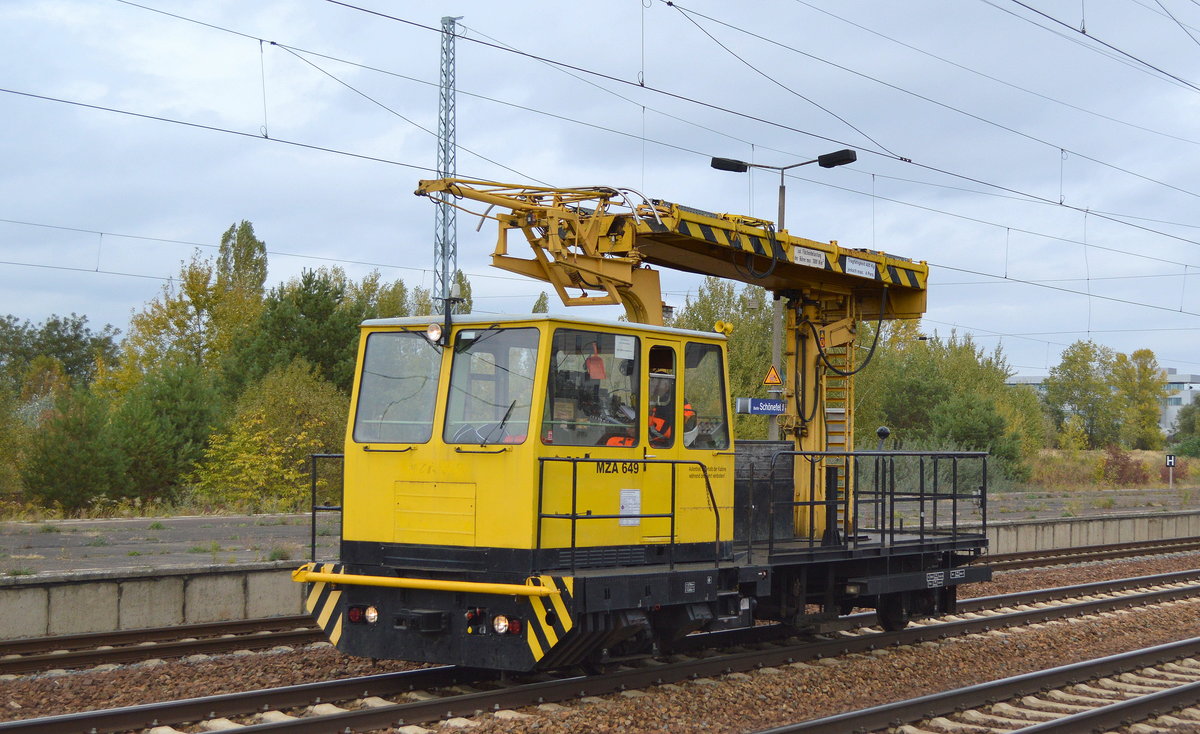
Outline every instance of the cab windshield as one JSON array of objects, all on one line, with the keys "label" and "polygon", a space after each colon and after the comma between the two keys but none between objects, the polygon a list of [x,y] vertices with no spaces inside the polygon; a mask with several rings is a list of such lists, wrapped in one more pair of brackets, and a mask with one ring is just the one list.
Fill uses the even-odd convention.
[{"label": "cab windshield", "polygon": [[455,339],[443,440],[455,444],[519,444],[526,441],[537,361],[539,330],[534,328],[502,328],[460,329]]},{"label": "cab windshield", "polygon": [[367,337],[352,439],[360,443],[425,443],[431,438],[441,359],[440,351],[419,332],[375,332]]}]

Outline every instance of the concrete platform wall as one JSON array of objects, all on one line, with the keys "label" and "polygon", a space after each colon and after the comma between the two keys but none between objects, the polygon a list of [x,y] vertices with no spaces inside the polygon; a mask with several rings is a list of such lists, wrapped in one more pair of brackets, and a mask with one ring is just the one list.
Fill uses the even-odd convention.
[{"label": "concrete platform wall", "polygon": [[1154,540],[1200,536],[1200,511],[1181,511],[1149,514],[1109,515],[1098,517],[1065,518],[988,523],[989,553],[1000,554]]},{"label": "concrete platform wall", "polygon": [[6,579],[0,582],[0,639],[63,635],[191,624],[261,617],[295,615],[303,612],[303,585],[292,582],[289,574],[299,563],[290,562],[153,571],[120,571]]}]

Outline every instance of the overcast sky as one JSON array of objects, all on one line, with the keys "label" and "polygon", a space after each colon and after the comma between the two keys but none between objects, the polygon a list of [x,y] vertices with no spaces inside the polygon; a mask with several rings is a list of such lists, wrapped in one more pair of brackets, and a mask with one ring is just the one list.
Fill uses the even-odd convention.
[{"label": "overcast sky", "polygon": [[[517,183],[623,186],[702,209],[775,218],[778,174],[713,171],[711,155],[787,165],[848,146],[859,151],[858,163],[835,169],[801,168],[788,178],[787,229],[796,235],[923,260],[931,265],[927,331],[969,333],[988,350],[999,344],[1017,373],[1045,374],[1069,343],[1089,338],[1123,353],[1150,347],[1163,367],[1200,374],[1200,6],[1192,0],[950,0],[924,2],[785,0],[745,3],[643,0],[595,3],[227,1],[3,0],[0,11],[0,312],[35,321],[73,312],[121,329],[197,249],[211,257],[223,230],[247,218],[269,250],[270,285],[312,268],[338,264],[357,280],[373,268],[412,285],[432,286],[434,208],[411,193],[418,179],[435,177],[441,16],[462,16],[457,49],[457,175]],[[527,312],[544,286],[488,268],[495,231],[459,214],[459,266],[472,280],[477,312]],[[664,277],[667,303],[682,305],[699,280],[678,274]]]}]

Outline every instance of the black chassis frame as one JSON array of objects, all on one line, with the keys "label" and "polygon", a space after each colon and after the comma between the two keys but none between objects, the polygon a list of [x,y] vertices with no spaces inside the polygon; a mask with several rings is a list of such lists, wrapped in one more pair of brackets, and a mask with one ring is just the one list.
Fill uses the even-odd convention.
[{"label": "black chassis frame", "polygon": [[[338,648],[349,654],[380,659],[399,659],[513,671],[555,668],[593,660],[607,651],[668,644],[695,630],[750,626],[758,616],[797,624],[811,618],[830,618],[853,607],[874,608],[890,596],[905,595],[924,600],[925,609],[914,603],[915,612],[954,611],[956,585],[991,579],[989,566],[969,566],[988,542],[982,534],[872,549],[825,548],[799,553],[758,554],[762,562],[748,563],[743,552],[734,557],[732,544],[721,544],[722,562],[713,562],[714,545],[676,546],[674,567],[653,556],[654,546],[594,548],[572,568],[561,564],[563,549],[530,550],[425,546],[346,542],[342,548],[345,573],[520,584],[533,573],[514,573],[513,568],[530,568],[535,561],[561,561],[539,573],[557,579],[572,578],[569,593],[564,584],[560,606],[547,601],[536,605],[526,597],[460,592],[343,585],[336,614],[344,619],[349,606],[375,606],[380,613],[376,624],[344,622]],[[490,620],[501,614],[522,624],[520,634],[495,634]],[[602,559],[645,558],[630,565],[601,565]]]}]

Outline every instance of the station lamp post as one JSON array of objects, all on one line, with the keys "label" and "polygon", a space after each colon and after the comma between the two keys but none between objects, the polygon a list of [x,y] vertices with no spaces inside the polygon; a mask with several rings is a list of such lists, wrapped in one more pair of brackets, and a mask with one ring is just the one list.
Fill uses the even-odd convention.
[{"label": "station lamp post", "polygon": [[[845,149],[819,156],[815,159],[783,166],[775,166],[746,162],[734,159],[715,157],[711,159],[711,168],[738,173],[745,173],[751,168],[755,168],[779,171],[780,177],[778,193],[778,213],[775,228],[781,233],[785,228],[786,189],[784,175],[787,170],[814,163],[823,168],[831,168],[848,164],[857,161],[857,152],[852,149]],[[773,303],[772,328],[772,364],[782,371],[782,335],[783,305],[782,300],[777,298]],[[768,440],[779,440],[778,417],[772,414],[769,418]]]}]

